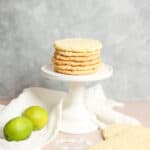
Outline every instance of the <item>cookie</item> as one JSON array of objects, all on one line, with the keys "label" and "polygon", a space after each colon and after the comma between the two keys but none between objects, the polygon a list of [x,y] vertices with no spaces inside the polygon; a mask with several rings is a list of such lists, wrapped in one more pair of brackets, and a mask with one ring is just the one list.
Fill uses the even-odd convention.
[{"label": "cookie", "polygon": [[55,52],[54,57],[55,58],[60,60],[71,61],[75,61],[80,62],[91,61],[97,59],[99,59],[99,56],[98,55],[86,56],[85,57],[79,56],[75,57],[77,56],[66,57],[68,56],[63,56],[59,54],[56,54]]},{"label": "cookie", "polygon": [[68,75],[85,75],[92,74],[97,72],[97,69],[89,70],[81,70],[83,71],[79,70],[81,71],[73,70],[75,71],[69,70],[63,70],[54,68],[55,72],[56,72]]},{"label": "cookie", "polygon": [[100,51],[99,50],[88,52],[83,52],[85,53],[81,52],[76,52],[68,51],[58,50],[56,49],[55,53],[63,56],[69,56],[67,57],[74,56],[80,56],[78,57],[83,56],[84,57],[85,56],[98,55],[100,55]]},{"label": "cookie", "polygon": [[59,40],[54,42],[54,48],[58,50],[61,50],[75,52],[88,52],[100,50],[102,47],[102,45],[100,41],[91,39],[87,39],[75,38],[70,38],[72,39],[67,39]]},{"label": "cookie", "polygon": [[150,136],[149,131],[143,130],[144,131],[137,130],[133,132],[129,132],[124,135],[117,136],[106,140],[98,143],[87,150],[150,150]]},{"label": "cookie", "polygon": [[82,67],[84,66],[78,66],[64,65],[55,65],[55,69],[57,70],[58,69],[64,70],[77,71],[85,71],[97,69],[99,66],[99,64],[93,64],[95,65],[90,65],[86,66]]},{"label": "cookie", "polygon": [[77,61],[70,61],[60,60],[53,57],[52,60],[54,64],[59,65],[67,65],[71,66],[69,65],[74,66],[83,66],[84,67],[85,66],[97,64],[100,64],[100,59],[93,59],[95,60],[81,62]]},{"label": "cookie", "polygon": [[144,128],[144,127],[137,125],[122,124],[114,124],[112,125],[111,125],[107,127],[102,131],[102,136],[103,134],[104,139],[108,139],[113,137],[118,136],[118,135],[127,133],[129,131],[136,130],[140,130]]}]

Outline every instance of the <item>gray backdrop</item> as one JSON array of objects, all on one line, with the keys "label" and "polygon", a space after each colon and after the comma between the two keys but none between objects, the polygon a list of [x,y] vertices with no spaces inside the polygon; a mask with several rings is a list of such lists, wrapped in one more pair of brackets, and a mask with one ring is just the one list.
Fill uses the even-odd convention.
[{"label": "gray backdrop", "polygon": [[103,43],[102,56],[104,62],[111,64],[114,68],[114,72],[113,77],[107,80],[103,81],[104,88],[107,95],[120,100],[129,100],[141,99],[150,100],[150,53],[150,0],[0,0],[0,98],[8,98],[15,97],[23,89],[30,86],[39,86],[57,89],[65,89],[68,87],[63,83],[47,80],[41,76],[40,67],[45,64],[48,64],[50,60],[50,56],[53,51],[52,45],[54,40],[69,37],[78,37],[95,38],[101,40]]}]

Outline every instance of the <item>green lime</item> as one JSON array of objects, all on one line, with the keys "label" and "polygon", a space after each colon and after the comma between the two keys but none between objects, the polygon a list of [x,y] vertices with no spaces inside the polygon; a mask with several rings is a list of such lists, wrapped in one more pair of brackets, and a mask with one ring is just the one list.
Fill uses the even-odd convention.
[{"label": "green lime", "polygon": [[18,141],[23,140],[27,138],[31,135],[32,131],[32,123],[28,118],[22,117],[18,117],[14,118],[7,122],[3,129],[3,132],[6,140],[7,139],[9,141]]},{"label": "green lime", "polygon": [[23,112],[23,116],[24,116],[31,120],[33,126],[33,130],[39,130],[43,128],[48,122],[48,113],[45,109],[40,106],[32,106],[28,108]]}]

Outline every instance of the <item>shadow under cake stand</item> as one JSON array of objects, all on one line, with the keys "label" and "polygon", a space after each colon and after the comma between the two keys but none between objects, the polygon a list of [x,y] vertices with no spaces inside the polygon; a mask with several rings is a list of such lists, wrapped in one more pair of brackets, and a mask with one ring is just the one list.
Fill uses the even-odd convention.
[{"label": "shadow under cake stand", "polygon": [[98,81],[103,80],[110,77],[112,74],[113,70],[111,66],[104,64],[102,64],[102,65],[98,71],[94,74],[88,75],[67,75],[58,73],[53,70],[53,65],[48,65],[44,66],[41,68],[44,76],[50,79],[57,80],[65,82],[69,84],[69,89],[65,97],[64,98],[62,110],[62,116],[61,131],[68,133],[72,133],[75,134],[92,132],[98,128],[98,126],[93,120],[93,119],[95,116],[86,108],[85,101],[86,101],[85,96],[85,90],[84,83]]}]

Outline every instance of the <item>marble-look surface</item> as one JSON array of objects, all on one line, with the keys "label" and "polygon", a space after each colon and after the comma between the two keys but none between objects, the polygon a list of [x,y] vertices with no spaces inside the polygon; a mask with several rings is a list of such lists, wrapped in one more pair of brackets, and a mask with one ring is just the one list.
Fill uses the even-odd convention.
[{"label": "marble-look surface", "polygon": [[149,80],[150,74],[150,18],[150,0],[108,0],[110,1],[102,0],[68,0],[70,1],[61,0],[0,0],[0,77],[0,98],[10,98],[16,96],[23,88],[31,86],[37,86],[48,87],[56,89],[66,89],[67,86],[63,83],[47,80],[42,77],[40,71],[40,67],[44,64],[49,63],[50,57],[53,51],[52,45],[54,40],[67,37],[82,37],[95,38],[103,41],[102,57],[104,62],[111,64],[114,68],[113,78],[103,81],[104,88],[109,96],[122,100],[129,99],[141,99],[150,100],[150,84]]}]

